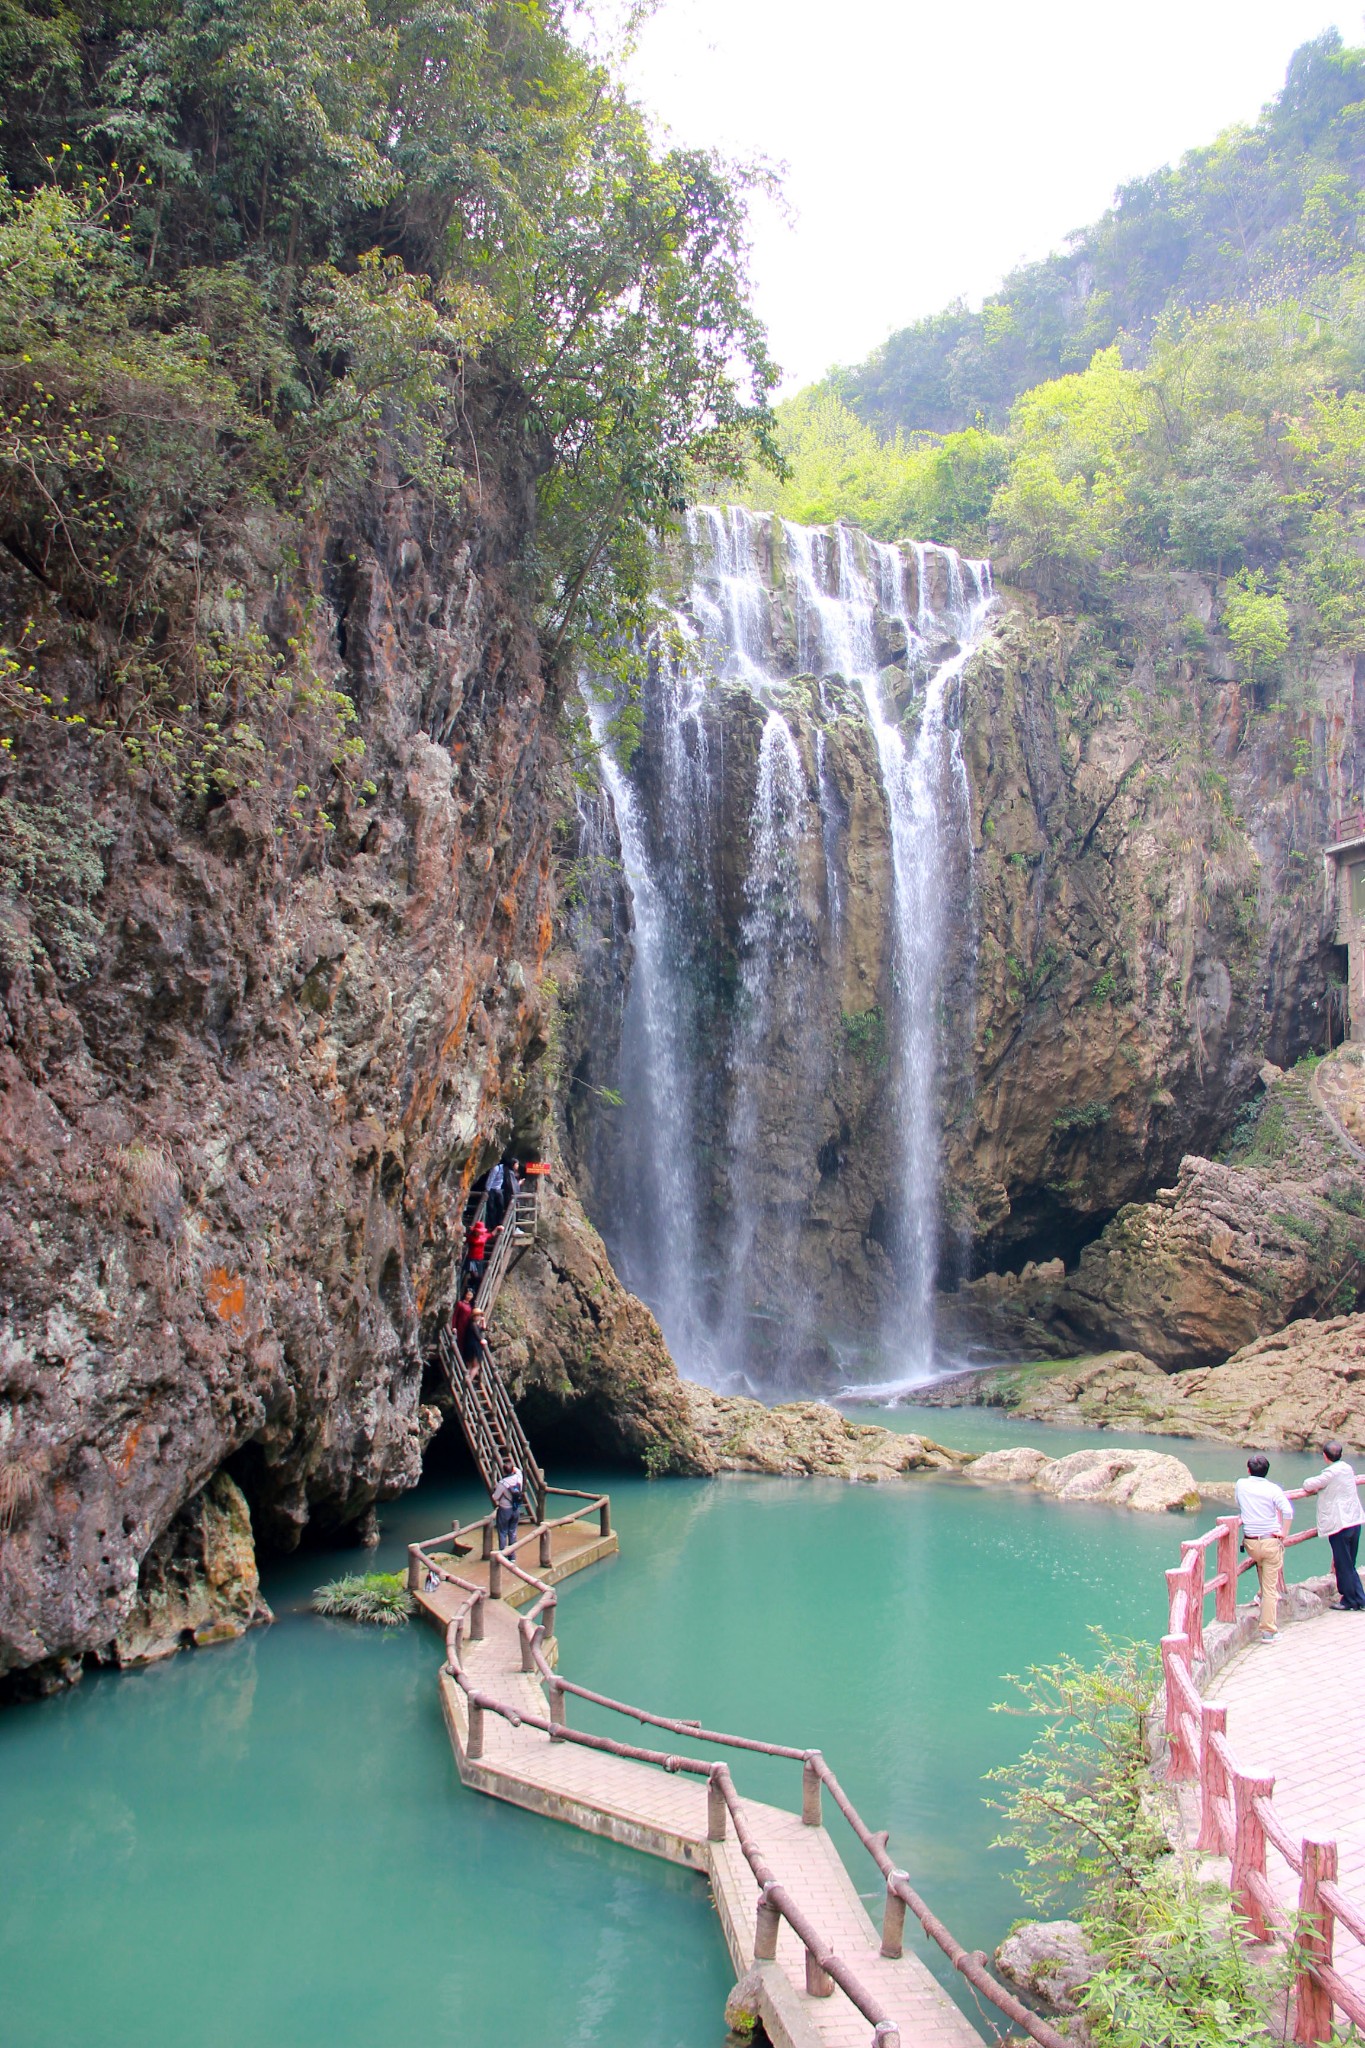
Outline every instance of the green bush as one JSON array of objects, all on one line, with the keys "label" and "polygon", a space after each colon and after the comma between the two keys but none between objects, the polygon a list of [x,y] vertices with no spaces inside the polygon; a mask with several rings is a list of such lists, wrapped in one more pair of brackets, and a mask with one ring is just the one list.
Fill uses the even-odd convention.
[{"label": "green bush", "polygon": [[1016,1881],[1029,1906],[1043,1914],[1076,1912],[1101,1967],[1077,1996],[1097,2048],[1240,2048],[1264,2036],[1276,1996],[1287,1980],[1287,1962],[1254,1965],[1224,1888],[1199,1885],[1185,1861],[1172,1855],[1155,1807],[1156,1789],[1148,1769],[1145,1720],[1160,1674],[1156,1650],[1145,1644],[1115,1642],[1094,1630],[1100,1660],[1093,1668],[1070,1656],[1013,1680],[1016,1697],[995,1710],[1035,1717],[1042,1731],[1018,1762],[989,1773],[1005,1823],[997,1845],[1023,1853]]},{"label": "green bush", "polygon": [[345,1576],[316,1588],[312,1601],[314,1611],[322,1615],[344,1618],[387,1627],[404,1625],[416,1609],[407,1588],[406,1575],[402,1573],[372,1573]]}]

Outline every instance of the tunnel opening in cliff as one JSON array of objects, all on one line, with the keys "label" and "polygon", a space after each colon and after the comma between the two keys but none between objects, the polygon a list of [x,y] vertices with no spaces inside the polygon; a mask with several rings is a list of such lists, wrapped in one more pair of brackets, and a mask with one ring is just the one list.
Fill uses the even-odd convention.
[{"label": "tunnel opening in cliff", "polygon": [[1075,1270],[1083,1250],[1101,1236],[1117,1212],[1112,1208],[1081,1213],[1062,1202],[1047,1189],[1034,1189],[1015,1199],[1006,1223],[978,1243],[963,1279],[972,1279],[987,1271],[1018,1269],[1031,1262],[1041,1263],[1061,1258],[1068,1272]]}]

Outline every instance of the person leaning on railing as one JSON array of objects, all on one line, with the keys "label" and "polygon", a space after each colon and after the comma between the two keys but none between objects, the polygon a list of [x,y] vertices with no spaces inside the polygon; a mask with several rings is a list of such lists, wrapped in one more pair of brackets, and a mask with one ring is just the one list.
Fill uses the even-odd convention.
[{"label": "person leaning on railing", "polygon": [[1331,1438],[1321,1448],[1326,1470],[1303,1481],[1303,1492],[1317,1496],[1317,1531],[1330,1542],[1341,1611],[1365,1612],[1365,1592],[1356,1565],[1362,1515],[1356,1477],[1351,1465],[1344,1460],[1342,1442]]},{"label": "person leaning on railing", "polygon": [[1247,1477],[1238,1481],[1235,1490],[1237,1509],[1242,1521],[1244,1549],[1257,1568],[1260,1590],[1258,1642],[1273,1642],[1277,1635],[1278,1589],[1282,1571],[1285,1542],[1294,1513],[1292,1502],[1278,1485],[1268,1479],[1269,1461],[1264,1453],[1255,1453],[1247,1459]]}]

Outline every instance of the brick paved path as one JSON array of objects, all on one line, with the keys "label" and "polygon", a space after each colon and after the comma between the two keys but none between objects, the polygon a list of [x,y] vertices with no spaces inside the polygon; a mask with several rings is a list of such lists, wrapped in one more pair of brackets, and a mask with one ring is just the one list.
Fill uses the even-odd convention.
[{"label": "brick paved path", "polygon": [[[1353,1899],[1365,1901],[1365,1616],[1331,1612],[1284,1627],[1274,1645],[1253,1645],[1234,1660],[1210,1685],[1204,1697],[1227,1706],[1227,1736],[1242,1770],[1275,1777],[1274,1808],[1293,1838],[1335,1839],[1339,1846],[1339,1884]],[[1337,1926],[1335,1967],[1365,1996],[1365,1952],[1344,1927]],[[1288,1913],[1298,1911],[1298,1881],[1272,1845],[1268,1848],[1267,1876]]]},{"label": "brick paved path", "polygon": [[[565,1744],[487,1713],[482,1759],[468,1759],[466,1698],[451,1678],[442,1674],[440,1695],[463,1783],[516,1804],[707,1874],[736,1973],[741,1975],[752,1963],[758,1887],[730,1828],[721,1844],[706,1840],[706,1781]],[[899,2023],[902,2048],[981,2048],[981,2038],[915,1954],[892,1961],[879,1956],[880,1938],[825,1828],[803,1826],[798,1814],[746,1800],[749,1821],[776,1876],[788,1885],[831,1946]],[[777,1969],[765,1971],[771,2007],[763,2012],[769,2037],[788,2048],[869,2048],[873,2030],[841,1990],[821,1999],[805,1992],[804,1949],[784,1921],[778,1939]],[[549,1712],[540,1682],[521,1671],[516,1617],[505,1604],[489,1601],[485,1609],[485,1640],[465,1645],[465,1668],[473,1685],[519,1709],[544,1717]],[[452,1592],[443,1586],[434,1597],[417,1596],[428,1618],[443,1627]],[[625,1725],[620,1740],[666,1744],[667,1737]],[[866,1876],[869,1892],[881,1882],[869,1859]],[[462,1559],[460,1572],[476,1576]]]}]

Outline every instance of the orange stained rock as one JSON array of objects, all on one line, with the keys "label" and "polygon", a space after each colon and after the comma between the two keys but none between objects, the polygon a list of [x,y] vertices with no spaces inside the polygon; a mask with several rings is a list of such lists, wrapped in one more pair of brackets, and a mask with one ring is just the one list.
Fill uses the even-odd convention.
[{"label": "orange stained rock", "polygon": [[245,1279],[240,1275],[232,1275],[224,1266],[210,1268],[205,1281],[205,1293],[209,1308],[224,1322],[240,1320],[245,1315],[246,1299]]}]

